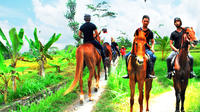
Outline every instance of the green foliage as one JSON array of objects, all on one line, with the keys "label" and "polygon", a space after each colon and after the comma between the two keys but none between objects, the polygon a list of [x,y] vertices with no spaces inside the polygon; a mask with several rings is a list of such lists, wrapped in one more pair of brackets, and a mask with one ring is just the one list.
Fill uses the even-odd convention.
[{"label": "green foliage", "polygon": [[132,44],[130,40],[129,41],[128,37],[120,36],[117,38],[117,42],[119,46],[119,47],[124,46],[126,47],[124,48],[128,48],[132,46]]},{"label": "green foliage", "polygon": [[69,23],[68,22],[68,26],[72,29],[73,33],[73,37],[76,41],[76,46],[79,46],[81,43],[80,39],[81,40],[79,36],[78,35],[79,23],[75,20],[74,16],[75,18],[76,10],[76,0],[68,0],[67,5],[66,3],[67,11],[65,15],[65,16]]},{"label": "green foliage", "polygon": [[158,31],[153,31],[157,36],[157,38],[155,38],[156,44],[160,45],[159,46],[160,51],[161,49],[162,55],[162,60],[164,60],[168,53],[170,49],[169,44],[170,40],[168,36],[164,36],[163,38],[156,32]]}]

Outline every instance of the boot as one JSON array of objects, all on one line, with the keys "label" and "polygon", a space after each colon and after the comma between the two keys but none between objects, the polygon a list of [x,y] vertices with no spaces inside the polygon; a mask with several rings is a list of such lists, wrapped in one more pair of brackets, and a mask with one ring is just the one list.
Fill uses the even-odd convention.
[{"label": "boot", "polygon": [[167,78],[170,79],[172,78],[173,74],[173,72],[171,71],[169,72],[168,73]]},{"label": "boot", "polygon": [[[122,78],[127,79],[129,79],[129,75],[127,74],[123,76],[122,77]],[[129,56],[125,57],[126,65],[126,69],[128,65],[128,64],[127,60],[128,62],[127,57]]]},{"label": "boot", "polygon": [[197,77],[193,71],[191,71],[190,74],[190,79],[193,78]]},{"label": "boot", "polygon": [[146,78],[148,79],[152,79],[157,77],[155,76],[150,74],[154,71],[153,70],[154,64],[153,63],[150,59],[147,63],[147,69]]}]

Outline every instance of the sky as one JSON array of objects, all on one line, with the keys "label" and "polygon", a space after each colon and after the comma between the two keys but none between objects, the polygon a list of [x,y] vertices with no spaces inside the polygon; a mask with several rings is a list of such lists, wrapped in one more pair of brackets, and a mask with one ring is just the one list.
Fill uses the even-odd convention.
[{"label": "sky", "polygon": [[[122,34],[119,32],[125,32],[128,36],[131,41],[136,29],[142,26],[142,16],[146,14],[150,16],[150,21],[149,28],[152,30],[156,30],[162,36],[170,36],[171,32],[175,30],[175,27],[173,23],[175,17],[180,17],[182,20],[184,26],[193,27],[196,33],[198,39],[200,39],[200,14],[199,16],[200,8],[199,6],[200,2],[199,0],[147,0],[146,3],[142,0],[106,0],[109,4],[111,6],[109,10],[113,11],[117,13],[117,17],[113,19],[114,18],[104,18],[100,20],[93,16],[91,22],[97,25],[99,31],[102,27],[100,26],[106,26],[110,35],[116,39],[116,38]],[[33,33],[35,26],[41,32],[37,35],[44,45],[54,33],[61,33],[62,35],[58,41],[53,45],[62,50],[66,45],[75,43],[75,40],[73,38],[73,33],[68,26],[68,22],[64,15],[67,9],[66,6],[67,0],[0,0],[0,26],[7,37],[8,37],[8,32],[12,27],[16,27],[19,32],[20,27],[24,29],[25,33],[28,37],[33,39]],[[76,0],[77,4],[76,13],[75,19],[81,24],[85,23],[83,19],[84,14],[94,14],[85,6],[88,4],[96,4],[102,0]],[[27,47],[22,47],[22,51],[27,51],[29,46],[26,40],[23,45]],[[164,24],[161,27],[160,24]],[[2,41],[1,37],[0,41]]]}]

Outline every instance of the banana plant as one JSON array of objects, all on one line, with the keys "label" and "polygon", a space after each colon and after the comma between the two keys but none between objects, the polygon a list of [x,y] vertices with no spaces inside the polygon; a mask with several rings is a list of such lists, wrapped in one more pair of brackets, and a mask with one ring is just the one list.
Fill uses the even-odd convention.
[{"label": "banana plant", "polygon": [[160,47],[162,54],[162,58],[161,56],[162,60],[164,60],[168,53],[170,49],[169,46],[170,38],[167,36],[162,37],[156,32],[158,31],[153,31],[157,36],[157,38],[155,38],[156,43],[160,46],[159,49]]},{"label": "banana plant", "polygon": [[[27,67],[22,67],[14,68],[11,66],[6,66],[4,63],[4,57],[2,56],[2,52],[4,51],[0,51],[0,66],[1,64],[0,69],[0,79],[2,79],[2,81],[0,81],[0,84],[4,86],[2,87],[4,88],[0,89],[1,92],[4,96],[4,101],[5,105],[7,103],[8,89],[9,82],[11,81],[12,77],[16,77],[17,80],[21,80],[19,78],[19,72],[23,72],[26,68],[27,70]],[[12,72],[15,71],[15,73]]]},{"label": "banana plant", "polygon": [[48,50],[51,46],[54,43],[60,38],[61,34],[56,35],[55,32],[52,36],[48,42],[44,45],[39,41],[37,34],[37,30],[35,27],[34,33],[34,37],[35,41],[31,40],[33,39],[28,39],[26,35],[25,38],[28,42],[30,47],[30,50],[31,48],[33,52],[39,52],[38,56],[34,56],[36,57],[40,67],[39,70],[39,75],[43,77],[45,77],[45,72],[44,63],[45,65],[47,61],[46,58],[47,58],[52,60],[53,58],[49,55],[47,51],[48,51]]},{"label": "banana plant", "polygon": [[[17,60],[19,56],[19,51],[21,50],[23,43],[24,30],[22,29],[20,29],[19,33],[17,33],[16,28],[13,28],[9,30],[9,36],[11,41],[11,45],[9,42],[6,37],[1,28],[0,29],[0,34],[2,38],[6,43],[6,45],[4,45],[0,40],[0,50],[4,53],[8,53],[10,55],[11,59],[11,67],[15,68],[17,63]],[[13,91],[16,91],[16,77],[14,76],[12,77],[13,85]],[[12,71],[13,75],[15,72],[16,71]]]}]

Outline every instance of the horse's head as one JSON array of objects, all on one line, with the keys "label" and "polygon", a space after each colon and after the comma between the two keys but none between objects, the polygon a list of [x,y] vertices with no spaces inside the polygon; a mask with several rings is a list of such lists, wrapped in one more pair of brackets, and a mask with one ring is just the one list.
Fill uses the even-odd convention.
[{"label": "horse's head", "polygon": [[192,44],[197,45],[198,41],[195,35],[195,33],[192,27],[186,27],[185,30],[186,36],[184,36],[184,41],[186,41]]},{"label": "horse's head", "polygon": [[137,37],[136,35],[133,43],[133,51],[134,49],[133,53],[135,56],[136,62],[138,65],[142,65],[144,61],[145,55],[145,48],[146,40],[145,33],[143,31],[139,31],[139,33]]}]

